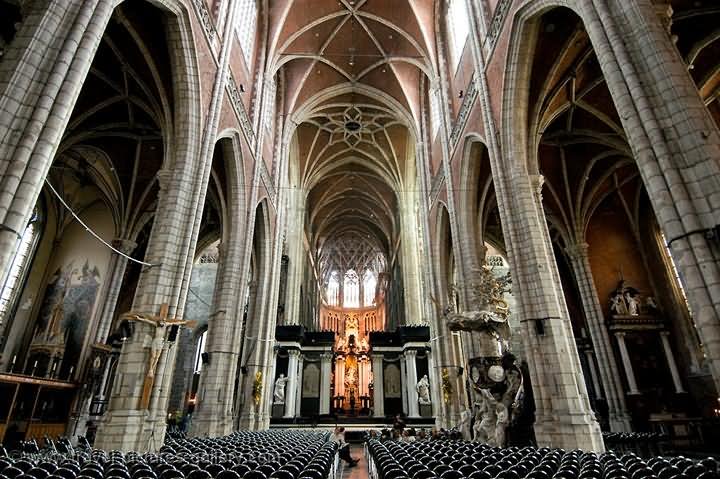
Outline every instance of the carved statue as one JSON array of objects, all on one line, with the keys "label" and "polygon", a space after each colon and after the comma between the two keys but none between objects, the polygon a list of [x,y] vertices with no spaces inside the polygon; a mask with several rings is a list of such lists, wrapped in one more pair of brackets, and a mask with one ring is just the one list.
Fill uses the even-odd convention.
[{"label": "carved statue", "polygon": [[184,326],[193,327],[196,321],[187,321],[179,319],[168,319],[169,305],[165,303],[161,305],[159,315],[155,316],[141,314],[133,312],[129,312],[122,315],[121,319],[147,324],[155,328],[153,333],[145,376],[142,395],[140,402],[140,409],[146,409],[149,407],[150,397],[154,383],[155,374],[157,366],[167,339],[167,332],[168,326]]},{"label": "carved statue", "polygon": [[464,441],[469,441],[472,439],[472,434],[470,425],[472,417],[472,411],[467,407],[461,414],[461,418],[459,424],[458,422],[457,428],[460,432]]},{"label": "carved statue", "polygon": [[[621,280],[616,288],[610,296],[610,310],[612,314],[622,316],[636,316],[641,314],[641,304],[639,291],[632,287],[628,286],[626,280]],[[648,312],[654,313],[656,309],[655,299],[651,297],[646,300],[645,306]]]},{"label": "carved statue", "polygon": [[274,404],[285,404],[285,390],[288,379],[285,375],[281,373],[279,377],[276,380],[274,386],[274,391],[273,395],[274,399]]},{"label": "carved statue", "polygon": [[418,395],[418,401],[420,405],[427,405],[431,403],[430,394],[430,386],[428,376],[424,375],[417,383],[416,388]]},{"label": "carved statue", "polygon": [[511,278],[509,273],[501,277],[496,277],[491,266],[484,265],[480,268],[474,269],[471,273],[471,279],[469,289],[469,311],[457,312],[454,307],[446,307],[442,312],[446,319],[450,331],[485,331],[501,340],[507,340],[510,336],[510,330],[507,321],[509,310],[507,303],[502,295],[510,291]]},{"label": "carved statue", "polygon": [[632,316],[636,316],[639,315],[639,301],[637,295],[630,294],[632,293],[628,291],[624,294],[627,306],[628,314]]}]

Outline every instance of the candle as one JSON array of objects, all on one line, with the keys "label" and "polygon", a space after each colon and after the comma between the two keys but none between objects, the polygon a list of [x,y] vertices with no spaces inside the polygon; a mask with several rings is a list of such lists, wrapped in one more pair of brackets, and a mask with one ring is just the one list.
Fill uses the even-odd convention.
[{"label": "candle", "polygon": [[37,368],[38,364],[38,360],[37,360],[34,362],[33,369]]}]

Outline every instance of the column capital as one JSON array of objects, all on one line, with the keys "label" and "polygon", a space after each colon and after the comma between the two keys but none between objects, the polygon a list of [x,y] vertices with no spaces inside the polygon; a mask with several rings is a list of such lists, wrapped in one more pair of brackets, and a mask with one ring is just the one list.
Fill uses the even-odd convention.
[{"label": "column capital", "polygon": [[172,176],[170,170],[163,168],[158,171],[156,175],[158,180],[158,185],[161,191],[167,190],[169,186],[170,180]]},{"label": "column capital", "polygon": [[580,259],[586,257],[588,254],[588,250],[589,246],[587,242],[577,242],[567,245],[565,248],[565,252],[569,255],[571,259]]},{"label": "column capital", "polygon": [[301,351],[298,349],[288,349],[287,352],[290,357],[298,357],[301,355]]},{"label": "column capital", "polygon": [[330,361],[333,357],[333,353],[329,352],[325,352],[321,354],[320,357],[322,361]]},{"label": "column capital", "polygon": [[532,189],[533,195],[540,204],[542,201],[542,190],[545,180],[544,176],[541,174],[536,174],[532,175],[529,175],[530,184]]},{"label": "column capital", "polygon": [[131,240],[123,238],[114,238],[111,243],[113,247],[125,254],[130,254],[137,247],[137,243]]},{"label": "column capital", "polygon": [[616,331],[615,330],[614,335],[618,338],[624,339],[626,335],[626,332],[622,331]]},{"label": "column capital", "polygon": [[663,330],[659,331],[660,336],[664,337],[668,337],[670,336],[670,332],[666,330]]},{"label": "column capital", "polygon": [[416,357],[417,355],[417,350],[413,349],[409,349],[403,352],[406,357]]}]

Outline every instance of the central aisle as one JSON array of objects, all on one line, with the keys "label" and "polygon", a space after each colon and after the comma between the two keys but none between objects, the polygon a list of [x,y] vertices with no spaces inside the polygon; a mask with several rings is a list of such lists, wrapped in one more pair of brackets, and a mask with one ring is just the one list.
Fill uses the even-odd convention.
[{"label": "central aisle", "polygon": [[369,475],[368,464],[364,454],[364,448],[362,444],[353,444],[351,447],[351,456],[356,459],[360,459],[358,463],[355,467],[348,467],[342,460],[340,466],[342,471],[340,477],[343,479],[369,479]]}]

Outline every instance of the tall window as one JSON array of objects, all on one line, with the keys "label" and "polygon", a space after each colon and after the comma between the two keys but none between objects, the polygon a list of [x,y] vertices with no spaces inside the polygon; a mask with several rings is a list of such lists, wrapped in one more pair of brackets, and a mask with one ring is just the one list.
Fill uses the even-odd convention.
[{"label": "tall window", "polygon": [[248,69],[250,69],[252,57],[254,51],[258,11],[256,0],[240,0],[237,25],[236,30]]},{"label": "tall window", "polygon": [[448,27],[450,39],[450,52],[452,71],[454,72],[457,68],[469,34],[469,27],[468,12],[466,8],[465,0],[450,0],[448,15],[449,23]]},{"label": "tall window", "polygon": [[660,233],[662,243],[666,251],[667,256],[676,282],[679,287],[681,293],[691,316],[692,316],[692,311],[689,304],[684,287],[677,268],[669,247],[667,244],[664,234]]},{"label": "tall window", "polygon": [[206,347],[207,329],[202,332],[198,341],[196,349],[195,360],[195,364],[194,371],[196,374],[201,372],[203,366],[202,355],[205,351]]},{"label": "tall window", "polygon": [[343,287],[343,307],[350,308],[356,308],[360,306],[359,287],[359,278],[357,274],[354,270],[351,269],[346,272]]},{"label": "tall window", "polygon": [[376,291],[377,281],[375,274],[371,270],[366,270],[363,279],[363,306],[372,306],[375,301],[375,295]]},{"label": "tall window", "polygon": [[431,140],[436,137],[439,130],[441,117],[441,107],[440,92],[438,88],[430,90],[430,118],[431,136]]},{"label": "tall window", "polygon": [[19,246],[16,252],[8,274],[2,285],[2,290],[0,294],[0,325],[4,323],[12,312],[15,302],[18,300],[21,286],[29,268],[31,257],[36,245],[40,230],[40,221],[38,209],[36,208],[30,221],[24,231],[20,239]]},{"label": "tall window", "polygon": [[339,299],[339,283],[338,274],[335,270],[334,272],[332,272],[326,288],[326,300],[329,305],[333,306],[337,306]]}]

